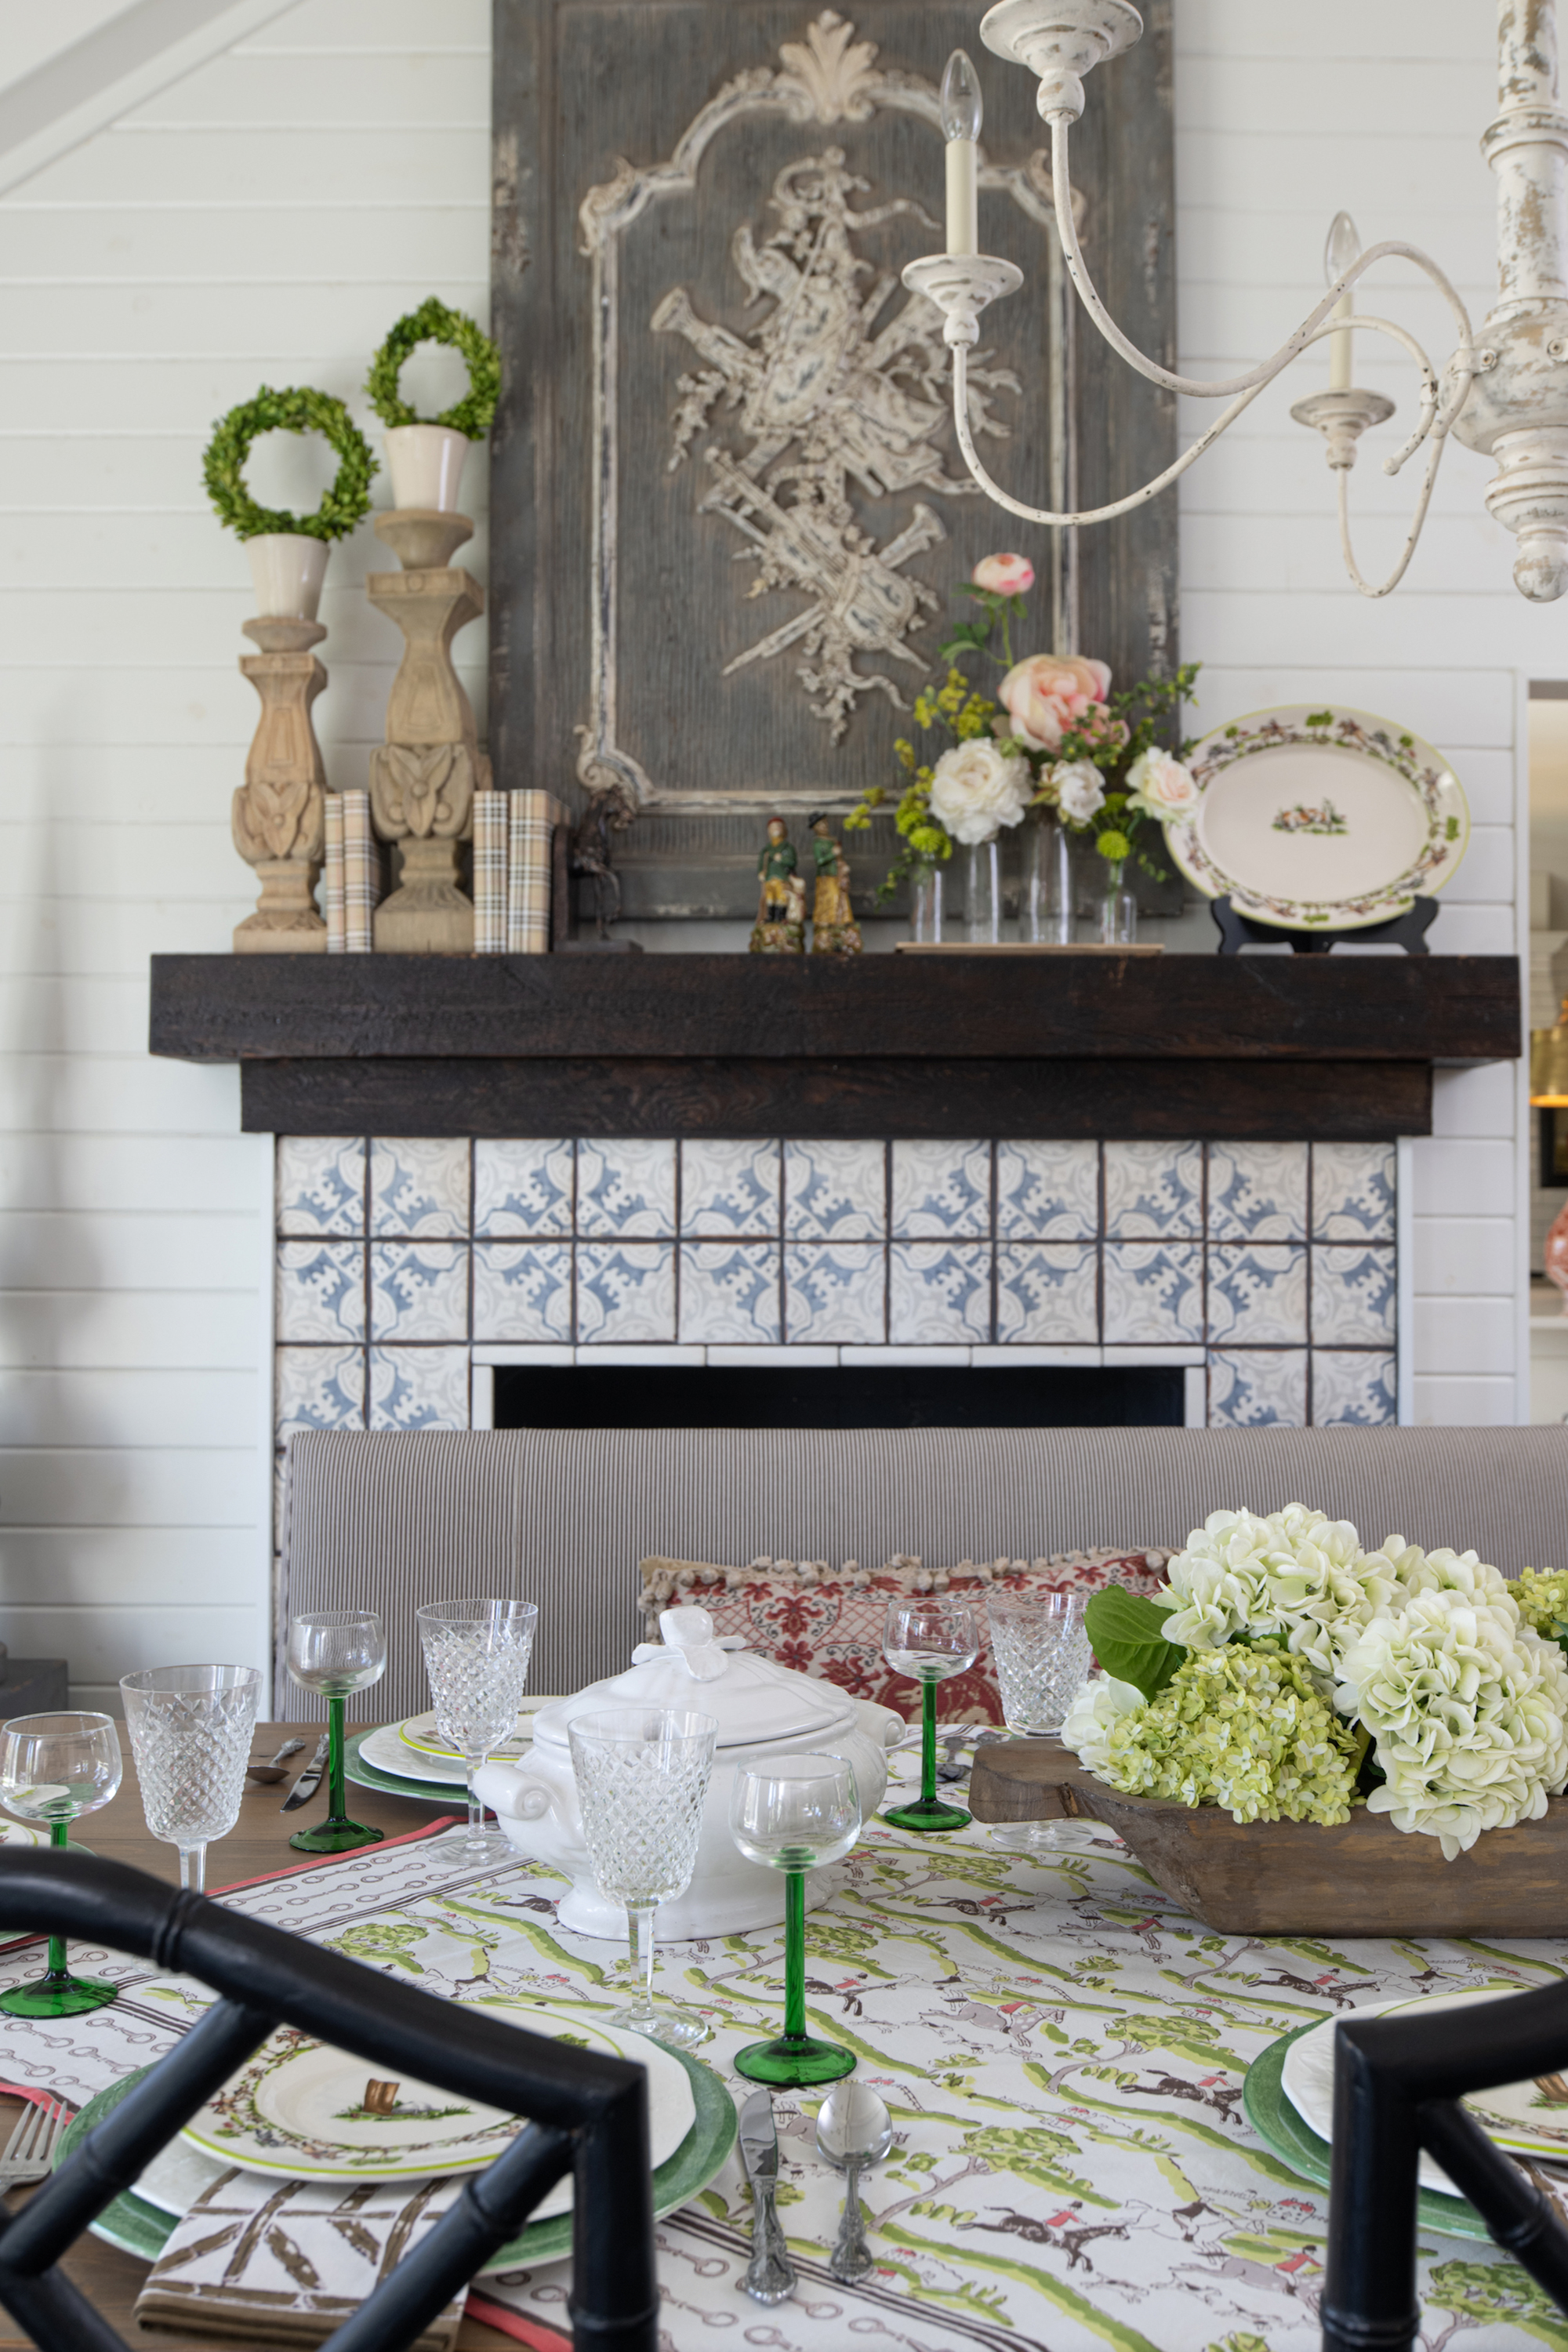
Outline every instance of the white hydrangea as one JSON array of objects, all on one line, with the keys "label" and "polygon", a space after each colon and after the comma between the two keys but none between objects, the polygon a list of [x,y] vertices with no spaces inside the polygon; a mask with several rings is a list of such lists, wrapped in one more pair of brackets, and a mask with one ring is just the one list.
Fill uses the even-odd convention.
[{"label": "white hydrangea", "polygon": [[1167,1639],[1192,1648],[1219,1648],[1237,1633],[1283,1639],[1289,1650],[1324,1677],[1335,1677],[1343,1645],[1400,1591],[1399,1570],[1385,1554],[1363,1554],[1355,1527],[1294,1504],[1266,1517],[1245,1511],[1215,1511],[1167,1566],[1166,1595],[1176,1606],[1164,1629]]},{"label": "white hydrangea", "polygon": [[1134,1685],[1104,1674],[1084,1680],[1075,1695],[1062,1726],[1060,1737],[1065,1747],[1076,1753],[1088,1769],[1102,1777],[1110,1756],[1108,1741],[1115,1722],[1144,1706],[1142,1693]]}]

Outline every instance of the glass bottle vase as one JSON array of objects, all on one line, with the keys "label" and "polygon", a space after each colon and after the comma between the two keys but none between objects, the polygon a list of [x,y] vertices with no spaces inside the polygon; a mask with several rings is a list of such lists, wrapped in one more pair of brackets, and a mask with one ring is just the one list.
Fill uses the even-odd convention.
[{"label": "glass bottle vase", "polygon": [[912,862],[910,871],[910,939],[919,944],[938,944],[942,939],[944,908],[943,871],[940,860],[918,858]]},{"label": "glass bottle vase", "polygon": [[963,846],[963,928],[965,943],[973,945],[988,945],[1000,943],[1002,917],[1001,854],[999,840],[995,836],[985,842]]},{"label": "glass bottle vase", "polygon": [[1071,945],[1076,930],[1070,833],[1053,811],[1042,809],[1025,819],[1022,842],[1023,862],[1019,903],[1019,939],[1026,944]]},{"label": "glass bottle vase", "polygon": [[1126,860],[1114,860],[1107,863],[1099,912],[1099,936],[1101,945],[1124,946],[1135,943],[1137,929],[1137,908],[1135,896],[1126,877]]}]

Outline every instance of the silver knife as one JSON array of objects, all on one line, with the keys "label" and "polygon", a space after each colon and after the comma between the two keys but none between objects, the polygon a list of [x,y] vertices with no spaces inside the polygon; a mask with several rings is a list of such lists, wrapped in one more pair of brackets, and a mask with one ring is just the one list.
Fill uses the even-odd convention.
[{"label": "silver knife", "polygon": [[778,2170],[777,2138],[770,2093],[760,2088],[748,2098],[741,2113],[738,2142],[753,2198],[752,2255],[742,2284],[752,2298],[764,2305],[776,2305],[793,2294],[797,2280],[776,2215],[774,2200]]},{"label": "silver knife", "polygon": [[324,1731],[321,1736],[310,1763],[296,1780],[279,1811],[286,1812],[302,1806],[314,1795],[321,1780],[328,1751],[330,1735]]}]

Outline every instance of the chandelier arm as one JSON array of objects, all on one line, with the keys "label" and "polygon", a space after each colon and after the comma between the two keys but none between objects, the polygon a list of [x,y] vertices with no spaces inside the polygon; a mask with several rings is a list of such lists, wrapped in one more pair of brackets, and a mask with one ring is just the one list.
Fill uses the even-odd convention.
[{"label": "chandelier arm", "polygon": [[1382,585],[1371,585],[1363,577],[1355,560],[1352,544],[1348,498],[1349,468],[1338,470],[1338,509],[1342,551],[1347,572],[1361,594],[1374,601],[1387,595],[1400,583],[1413,557],[1425,522],[1441,460],[1448,442],[1446,429],[1438,429],[1430,441],[1424,478],[1408,535],[1395,567]]},{"label": "chandelier arm", "polygon": [[[1357,325],[1362,331],[1383,332],[1401,344],[1415,360],[1422,376],[1417,425],[1406,442],[1396,453],[1383,461],[1383,471],[1391,477],[1397,474],[1426,440],[1438,422],[1445,435],[1462,401],[1474,370],[1466,362],[1456,364],[1456,378],[1461,392],[1447,415],[1440,417],[1440,394],[1437,375],[1423,348],[1408,331],[1394,322],[1369,314],[1357,314]],[[1337,323],[1331,319],[1307,336],[1307,344],[1321,340],[1338,331]]]},{"label": "chandelier arm", "polygon": [[1160,387],[1194,397],[1225,398],[1273,381],[1319,334],[1335,323],[1329,316],[1340,297],[1383,257],[1405,257],[1424,270],[1447,300],[1460,331],[1460,358],[1468,358],[1473,334],[1465,304],[1443,271],[1422,250],[1401,241],[1384,241],[1363,250],[1289,340],[1269,358],[1249,372],[1227,380],[1208,382],[1182,376],[1146,358],[1115,323],[1098,295],[1082,255],[1073,215],[1068,164],[1069,114],[1054,113],[1049,117],[1052,131],[1052,175],[1057,225],[1068,272],[1083,305],[1104,339],[1140,373]]}]

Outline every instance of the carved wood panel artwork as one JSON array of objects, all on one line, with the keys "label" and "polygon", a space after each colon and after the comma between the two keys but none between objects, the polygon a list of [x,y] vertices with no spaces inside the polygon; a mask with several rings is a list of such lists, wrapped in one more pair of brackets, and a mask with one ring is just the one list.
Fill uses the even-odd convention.
[{"label": "carved wood panel artwork", "polygon": [[[618,854],[628,915],[745,913],[754,902],[759,813],[782,806],[798,834],[813,807],[847,808],[871,782],[895,782],[894,742],[962,601],[952,593],[983,553],[1018,547],[1039,574],[1016,650],[1079,649],[1101,656],[1127,681],[1176,663],[1176,509],[1173,497],[1078,539],[1014,521],[974,491],[956,448],[940,314],[900,283],[904,263],[943,246],[939,79],[951,47],[967,46],[984,73],[981,244],[1023,268],[1025,289],[987,313],[974,383],[974,421],[994,473],[1031,501],[1098,503],[1168,463],[1175,451],[1174,404],[1104,353],[1067,305],[1033,79],[981,48],[977,9],[944,0],[869,0],[844,14],[802,0],[496,0],[494,321],[505,370],[492,460],[490,748],[501,785],[617,789],[639,814]],[[1152,0],[1143,41],[1106,72],[1074,142],[1085,252],[1116,316],[1145,350],[1174,362],[1169,0]],[[891,829],[879,825],[856,847],[858,886],[887,866]]]}]

